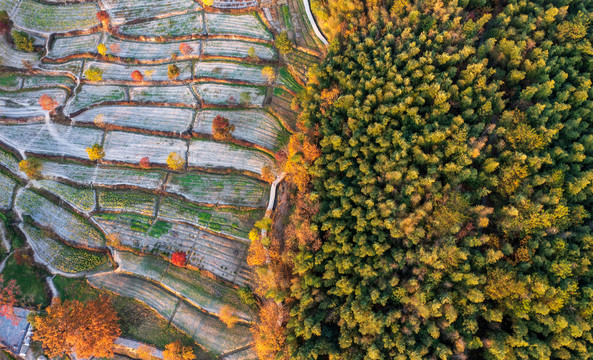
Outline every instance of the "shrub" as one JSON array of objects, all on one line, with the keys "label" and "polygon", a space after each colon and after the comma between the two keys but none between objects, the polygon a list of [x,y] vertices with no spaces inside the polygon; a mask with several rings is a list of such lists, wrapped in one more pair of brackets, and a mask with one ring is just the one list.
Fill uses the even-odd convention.
[{"label": "shrub", "polygon": [[202,3],[203,1],[203,5],[208,6],[212,6],[213,4],[213,0],[203,0]]},{"label": "shrub", "polygon": [[140,71],[136,70],[135,70],[131,73],[131,77],[134,81],[138,82],[142,82],[144,79],[144,77]]},{"label": "shrub", "polygon": [[178,171],[182,170],[185,164],[185,161],[175,152],[171,152],[168,157],[167,156],[166,162],[168,166],[171,170]]},{"label": "shrub", "polygon": [[3,35],[8,33],[12,27],[12,23],[6,10],[0,10],[0,35]]},{"label": "shrub", "polygon": [[42,162],[36,158],[29,158],[19,162],[19,169],[26,174],[29,178],[33,179],[37,179],[41,177]]},{"label": "shrub", "polygon": [[243,303],[249,306],[255,305],[256,301],[255,297],[249,287],[240,287],[237,292],[239,297]]},{"label": "shrub", "polygon": [[288,37],[287,31],[283,31],[276,37],[275,41],[275,45],[278,50],[281,54],[285,54],[290,52],[293,48],[293,44]]},{"label": "shrub", "polygon": [[163,360],[192,360],[197,359],[191,347],[182,345],[181,342],[178,341],[173,343],[167,344],[163,353]]},{"label": "shrub", "polygon": [[256,52],[254,47],[250,47],[248,51],[248,57],[252,58],[253,59],[257,59],[257,57]]},{"label": "shrub", "polygon": [[184,252],[178,251],[176,252],[174,252],[171,257],[171,262],[175,265],[181,267],[182,267],[186,266],[187,262],[187,256]]},{"label": "shrub", "polygon": [[251,101],[251,94],[247,92],[243,92],[240,94],[239,103],[245,106],[250,105]]},{"label": "shrub", "polygon": [[85,77],[87,80],[95,82],[102,81],[102,78],[103,70],[96,67],[95,67],[90,66],[84,73]]},{"label": "shrub", "polygon": [[271,169],[272,168],[268,165],[267,165],[262,168],[261,179],[269,183],[271,183],[275,180],[275,176]]},{"label": "shrub", "polygon": [[12,38],[13,40],[17,49],[18,50],[28,52],[33,52],[34,50],[34,39],[26,33],[21,31],[14,30],[11,32]]},{"label": "shrub", "polygon": [[91,161],[94,161],[102,159],[105,155],[105,154],[104,150],[102,146],[98,144],[95,144],[91,147],[86,149],[88,156]]},{"label": "shrub", "polygon": [[219,317],[221,321],[227,325],[227,327],[232,328],[239,320],[239,318],[234,314],[235,310],[228,305],[225,305],[221,307]]},{"label": "shrub", "polygon": [[169,64],[171,65],[168,65],[168,77],[171,81],[172,80],[178,77],[180,73],[180,70],[177,65],[173,64]]},{"label": "shrub", "polygon": [[212,125],[212,134],[214,139],[224,141],[222,140],[227,140],[231,138],[234,130],[234,126],[230,124],[228,119],[219,115],[214,118]]}]

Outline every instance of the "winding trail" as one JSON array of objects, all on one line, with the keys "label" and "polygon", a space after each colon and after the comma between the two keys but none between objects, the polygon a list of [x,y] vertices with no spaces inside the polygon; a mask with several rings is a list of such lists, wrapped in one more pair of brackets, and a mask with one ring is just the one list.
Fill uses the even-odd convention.
[{"label": "winding trail", "polygon": [[56,298],[59,297],[59,292],[55,286],[54,282],[53,281],[53,276],[47,276],[46,279],[46,281],[52,293],[52,298]]},{"label": "winding trail", "polygon": [[0,273],[2,273],[5,267],[6,263],[9,258],[13,253],[12,251],[11,253],[9,253],[7,257],[1,262],[3,263],[0,263]]},{"label": "winding trail", "polygon": [[325,46],[329,45],[329,43],[322,33],[321,32],[314,17],[313,16],[310,6],[310,1],[308,0],[303,0],[303,3],[305,7],[306,14],[313,29],[318,38],[319,38]]}]

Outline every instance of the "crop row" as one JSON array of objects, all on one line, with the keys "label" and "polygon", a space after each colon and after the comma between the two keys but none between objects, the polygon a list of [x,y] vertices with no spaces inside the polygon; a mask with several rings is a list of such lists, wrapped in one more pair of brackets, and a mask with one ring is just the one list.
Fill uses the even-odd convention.
[{"label": "crop row", "polygon": [[110,101],[122,101],[126,100],[126,95],[125,88],[121,86],[101,85],[84,84],[78,89],[80,89],[65,107],[64,112],[69,115],[80,110],[99,103]]},{"label": "crop row", "polygon": [[89,29],[99,24],[95,14],[100,10],[95,2],[89,2],[73,4],[60,4],[58,5],[46,4],[32,0],[21,0],[20,4],[12,19],[14,23],[26,29],[42,33],[66,32],[68,31]]},{"label": "crop row", "polygon": [[134,191],[121,191],[99,190],[98,193],[98,198],[101,209],[115,211],[136,212],[141,214],[150,216],[154,214],[156,205],[156,195]]},{"label": "crop row", "polygon": [[163,131],[181,133],[188,129],[193,120],[194,115],[194,111],[190,109],[159,107],[137,106],[103,106],[88,110],[72,118],[77,122],[100,125],[105,124],[110,124],[118,126],[150,130]]},{"label": "crop row", "polygon": [[102,3],[104,7],[109,14],[113,24],[118,25],[134,20],[158,17],[175,13],[194,11],[202,10],[199,3],[191,0],[161,0],[157,1],[147,0],[123,1],[117,0],[103,0]]},{"label": "crop row", "polygon": [[14,189],[16,185],[16,181],[0,172],[0,210],[9,210],[12,206],[12,200]]},{"label": "crop row", "polygon": [[86,250],[70,247],[53,238],[45,231],[31,225],[25,224],[22,228],[27,235],[28,239],[34,243],[33,245],[36,249],[36,253],[56,269],[69,273],[77,273],[91,270],[107,262],[107,256],[101,253],[91,252]]},{"label": "crop row", "polygon": [[96,230],[83,218],[60,207],[43,197],[30,190],[26,189],[18,193],[16,201],[16,207],[25,215],[29,216],[43,227],[51,228],[59,237],[71,243],[85,246],[98,248],[104,246],[104,239],[101,233]]},{"label": "crop row", "polygon": [[92,189],[84,188],[77,188],[58,182],[50,180],[39,180],[35,182],[39,187],[48,191],[58,196],[65,201],[78,210],[84,212],[92,211],[95,207],[95,193]]}]

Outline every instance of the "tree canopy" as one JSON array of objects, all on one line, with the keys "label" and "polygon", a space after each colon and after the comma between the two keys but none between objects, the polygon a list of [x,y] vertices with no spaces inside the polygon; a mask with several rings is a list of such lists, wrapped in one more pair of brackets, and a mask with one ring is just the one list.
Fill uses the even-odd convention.
[{"label": "tree canopy", "polygon": [[[320,206],[309,227],[319,240],[301,244],[295,256],[291,316],[288,326],[289,351],[293,358],[368,359],[588,359],[593,351],[593,292],[591,264],[593,247],[590,213],[593,203],[592,40],[592,2],[581,0],[489,2],[485,0],[433,1],[386,1],[365,11],[367,16],[332,42],[326,59],[312,75],[302,102],[301,130],[291,142],[289,170],[305,169],[303,189],[310,191],[309,199]],[[309,144],[319,143],[320,157],[305,158],[305,150]]]}]

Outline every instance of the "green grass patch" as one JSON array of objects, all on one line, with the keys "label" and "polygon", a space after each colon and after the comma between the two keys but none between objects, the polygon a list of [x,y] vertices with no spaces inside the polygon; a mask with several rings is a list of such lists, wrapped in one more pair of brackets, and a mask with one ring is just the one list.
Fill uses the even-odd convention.
[{"label": "green grass patch", "polygon": [[46,288],[45,276],[49,275],[43,269],[34,265],[32,255],[22,252],[13,254],[7,261],[5,269],[2,273],[5,281],[14,279],[19,287],[21,293],[18,298],[21,306],[44,307],[49,305],[50,300]]},{"label": "green grass patch", "polygon": [[152,227],[148,235],[155,238],[159,238],[163,235],[168,233],[172,227],[172,224],[167,222],[162,221],[158,220]]},{"label": "green grass patch", "polygon": [[18,86],[19,85],[19,81],[20,79],[18,75],[14,74],[0,74],[0,86],[8,88],[13,88]]}]

